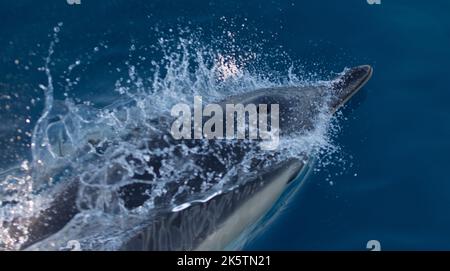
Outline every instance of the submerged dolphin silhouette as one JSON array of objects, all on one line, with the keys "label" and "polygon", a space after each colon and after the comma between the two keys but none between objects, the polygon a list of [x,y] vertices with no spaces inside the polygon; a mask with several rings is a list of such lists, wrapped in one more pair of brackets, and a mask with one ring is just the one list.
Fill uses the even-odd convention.
[{"label": "submerged dolphin silhouette", "polygon": [[[189,192],[177,194],[177,189],[182,183],[188,185],[194,193],[203,182],[204,175],[186,176],[181,180],[174,180],[167,188],[168,192],[155,200],[156,210],[152,216],[144,219],[128,231],[122,241],[116,248],[122,250],[219,250],[224,248],[234,240],[247,228],[254,223],[266,213],[283,192],[289,182],[295,179],[303,171],[310,157],[306,152],[302,157],[277,160],[275,156],[254,157],[248,170],[239,175],[245,182],[236,181],[236,186],[203,200],[189,201]],[[280,128],[282,137],[288,135],[314,129],[314,119],[324,109],[331,114],[335,112],[351,98],[372,76],[372,68],[366,65],[348,69],[337,78],[322,86],[284,87],[261,89],[227,98],[223,103],[260,104],[279,104],[280,112]],[[65,227],[79,212],[76,202],[80,185],[78,181],[60,184],[51,204],[29,223],[27,240],[21,247],[31,249],[59,249],[58,245],[50,247],[49,243],[59,243],[53,235]],[[189,158],[205,171],[217,174],[218,179],[226,174],[220,160],[230,153],[234,154],[233,158],[237,166],[248,151],[245,145],[225,147],[212,144],[214,155],[199,155]],[[121,187],[118,193],[125,207],[132,210],[142,205],[149,198],[145,192],[154,188],[153,179],[157,177],[144,172],[132,177],[142,181]],[[172,140],[162,141],[158,138],[153,142],[147,142],[147,147],[162,145],[166,146],[180,144]],[[174,194],[176,203],[189,202],[172,209],[157,208],[166,204],[170,200],[174,201]],[[161,167],[157,157],[150,159],[149,165],[157,170]],[[199,143],[194,140],[184,140],[183,144],[194,146]],[[184,160],[183,155],[175,152],[172,159]],[[96,249],[94,245],[86,249]],[[266,160],[273,161],[266,164]]]}]

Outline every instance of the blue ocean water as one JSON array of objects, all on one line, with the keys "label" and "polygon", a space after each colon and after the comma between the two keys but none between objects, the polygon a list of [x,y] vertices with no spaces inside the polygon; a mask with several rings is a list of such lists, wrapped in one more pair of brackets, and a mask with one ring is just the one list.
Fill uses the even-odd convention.
[{"label": "blue ocean water", "polygon": [[[285,58],[278,64],[280,49],[303,66],[302,70],[319,72],[340,71],[345,67],[368,63],[374,67],[373,79],[343,112],[347,119],[341,122],[342,128],[334,140],[341,148],[345,164],[335,163],[314,172],[273,223],[243,249],[256,250],[365,250],[368,240],[378,240],[383,250],[450,250],[450,181],[446,167],[450,150],[450,108],[446,99],[450,99],[449,87],[450,33],[450,2],[442,0],[428,2],[416,0],[382,1],[380,5],[370,5],[364,0],[338,1],[327,0],[279,1],[97,1],[81,0],[81,5],[68,5],[66,1],[33,1],[18,0],[0,2],[0,83],[15,91],[16,97],[0,99],[2,170],[28,155],[29,145],[10,141],[11,136],[17,137],[16,129],[30,130],[40,114],[43,96],[37,85],[46,83],[45,74],[36,69],[44,63],[54,26],[63,21],[53,65],[57,98],[64,98],[64,74],[58,72],[58,67],[67,67],[79,58],[88,63],[82,71],[74,70],[74,75],[84,74],[79,84],[70,89],[68,96],[106,106],[117,97],[104,90],[113,89],[118,75],[105,68],[130,60],[129,44],[152,45],[160,36],[186,29],[202,29],[202,43],[223,49],[216,39],[228,31],[236,34],[235,45],[243,50],[253,44],[261,44],[255,50],[265,53],[269,70],[285,69]],[[24,110],[31,99],[36,99],[36,105]],[[162,56],[149,54],[156,60]],[[108,44],[108,50],[103,50],[103,44]]]}]

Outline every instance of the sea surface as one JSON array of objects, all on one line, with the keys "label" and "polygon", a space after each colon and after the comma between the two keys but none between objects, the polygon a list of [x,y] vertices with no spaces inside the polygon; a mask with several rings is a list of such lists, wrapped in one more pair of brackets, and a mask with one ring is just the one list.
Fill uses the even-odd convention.
[{"label": "sea surface", "polygon": [[[145,82],[154,82],[155,64],[166,56],[186,49],[187,61],[198,62],[200,55],[223,57],[222,76],[233,76],[240,69],[247,69],[249,73],[244,85],[287,84],[328,78],[348,67],[364,64],[373,65],[374,71],[372,79],[344,110],[338,121],[339,131],[332,134],[332,142],[339,150],[319,160],[313,172],[264,230],[243,247],[247,250],[366,250],[368,240],[378,240],[382,250],[450,250],[450,244],[450,101],[450,2],[446,0],[425,1],[415,0],[382,1],[371,6],[365,0],[237,1],[112,0],[108,1],[81,0],[81,4],[68,5],[67,1],[1,0],[0,5],[0,130],[0,173],[31,159],[32,131],[44,109],[45,92],[49,77],[45,73],[45,63],[51,72],[55,100],[68,99],[100,108],[117,101],[121,94],[117,82],[133,85],[132,65],[137,68]],[[180,65],[185,62],[166,59],[169,64]],[[194,65],[193,72],[209,78]],[[290,69],[297,79],[288,76]]]}]

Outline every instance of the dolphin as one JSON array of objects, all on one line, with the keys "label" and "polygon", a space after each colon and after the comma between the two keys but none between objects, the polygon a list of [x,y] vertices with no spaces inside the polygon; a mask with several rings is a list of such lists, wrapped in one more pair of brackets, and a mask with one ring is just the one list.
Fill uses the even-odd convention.
[{"label": "dolphin", "polygon": [[[193,148],[199,145],[199,140],[188,140],[176,141],[165,134],[161,134],[145,141],[143,148],[170,148],[174,149],[170,157],[149,157],[147,164],[155,172],[138,171],[131,178],[140,181],[122,186],[116,192],[113,196],[120,198],[121,206],[130,211],[137,210],[149,200],[148,190],[158,189],[155,180],[163,174],[161,159],[176,160],[174,168],[188,173],[174,176],[174,180],[164,187],[164,193],[153,199],[154,211],[136,220],[132,227],[122,228],[122,236],[120,241],[114,245],[115,250],[222,250],[239,237],[241,233],[261,219],[280,197],[287,186],[307,169],[311,153],[304,153],[300,157],[285,159],[278,153],[258,155],[257,148],[246,168],[239,170],[239,166],[248,153],[250,146],[245,144],[225,145],[220,141],[207,144],[206,152],[188,155],[182,151],[181,145]],[[242,94],[230,96],[220,103],[261,104],[279,104],[280,124],[281,137],[313,130],[315,126],[315,119],[323,110],[332,115],[340,108],[368,82],[374,70],[368,64],[344,70],[338,77],[322,85],[278,87],[274,88],[259,89]],[[27,237],[21,248],[29,250],[53,250],[62,249],[66,243],[65,234],[80,214],[80,207],[86,204],[77,200],[81,190],[86,189],[80,179],[59,184],[55,189],[53,200],[47,208],[28,221]],[[233,162],[238,172],[232,175],[232,185],[204,198],[192,200],[192,195],[200,191],[200,187],[205,184],[206,175],[189,168],[183,168],[183,161],[191,161],[202,171],[208,172],[218,182],[227,175],[228,168],[220,161],[225,160]],[[102,249],[101,242],[96,244],[82,244],[81,249]],[[126,160],[131,164],[139,163],[139,159],[130,155]],[[122,180],[124,176],[119,174],[111,173],[108,177]],[[93,232],[103,230],[92,227]],[[10,225],[12,229],[14,233],[14,225]],[[180,190],[181,185],[186,189]]]}]

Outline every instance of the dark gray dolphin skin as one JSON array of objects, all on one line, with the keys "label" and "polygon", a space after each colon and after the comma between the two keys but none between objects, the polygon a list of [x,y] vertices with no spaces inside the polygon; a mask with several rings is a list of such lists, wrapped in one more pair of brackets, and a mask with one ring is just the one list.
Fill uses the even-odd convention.
[{"label": "dark gray dolphin skin", "polygon": [[[274,157],[255,158],[255,162],[249,173],[242,175],[247,181],[221,193],[202,201],[195,201],[175,209],[162,210],[129,231],[126,238],[118,249],[123,250],[219,250],[223,249],[239,236],[243,231],[256,222],[270,209],[285,189],[288,183],[293,180],[303,171],[310,155],[305,152],[304,157],[296,159],[278,160]],[[334,113],[350,99],[372,76],[372,67],[365,65],[346,70],[328,85],[304,87],[285,87],[256,90],[245,94],[229,97],[225,103],[258,104],[279,104],[281,136],[314,129],[314,119],[325,106],[329,113]],[[53,204],[30,222],[28,240],[21,248],[26,249],[50,249],[41,243],[51,240],[51,236],[62,229],[78,212],[75,202],[79,185],[77,180],[60,186]],[[123,187],[119,193],[126,207],[132,209],[142,205],[147,199],[143,192],[153,186],[144,182]],[[199,156],[191,158],[202,168],[210,172],[220,172],[225,170],[215,157],[208,156],[204,157]],[[216,149],[219,156],[225,152],[233,152],[236,165],[240,163],[247,149],[240,146],[229,149]],[[194,188],[203,182],[200,176],[187,180],[174,180],[173,184],[175,192],[177,184],[186,181]],[[136,174],[133,178],[148,181],[153,178],[145,174]],[[158,157],[148,163],[158,169]],[[180,195],[179,202],[186,202],[187,196]],[[160,200],[162,206],[166,200],[163,196]],[[192,141],[183,143],[195,145],[196,141]],[[176,156],[172,159],[186,159]],[[264,163],[271,159],[273,163]],[[96,249],[95,245],[87,249]],[[174,196],[169,193],[168,197]]]}]

